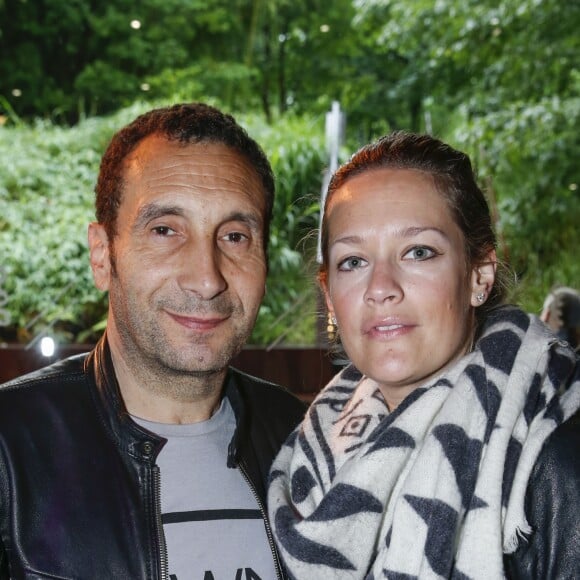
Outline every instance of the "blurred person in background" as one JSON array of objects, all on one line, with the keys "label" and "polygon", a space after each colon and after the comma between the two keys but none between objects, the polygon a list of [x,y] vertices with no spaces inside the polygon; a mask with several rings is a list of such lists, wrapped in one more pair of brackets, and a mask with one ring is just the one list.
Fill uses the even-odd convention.
[{"label": "blurred person in background", "polygon": [[568,287],[557,287],[552,290],[545,299],[540,317],[552,330],[558,337],[568,342],[576,351],[580,346],[580,293],[575,289]]}]

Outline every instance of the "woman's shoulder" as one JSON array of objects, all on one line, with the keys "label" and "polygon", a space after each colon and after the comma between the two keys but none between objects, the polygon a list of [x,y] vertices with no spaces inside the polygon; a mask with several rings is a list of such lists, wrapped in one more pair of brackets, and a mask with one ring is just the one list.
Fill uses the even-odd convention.
[{"label": "woman's shoulder", "polygon": [[580,470],[580,455],[579,451],[580,437],[580,409],[570,417],[570,418],[555,429],[544,445],[536,464],[534,471],[544,469],[550,466],[556,466],[560,465],[562,469],[573,469]]},{"label": "woman's shoulder", "polygon": [[566,497],[573,501],[569,511],[573,513],[576,523],[580,508],[580,409],[566,421],[557,427],[546,441],[534,466],[528,486],[526,497],[526,507],[531,509],[540,502],[546,502],[549,496],[550,501],[560,503],[565,510]]},{"label": "woman's shoulder", "polygon": [[506,557],[506,565],[509,578],[551,579],[562,578],[580,578],[580,557],[577,552],[580,541],[580,464],[580,411],[556,428],[546,441],[534,466],[527,490],[525,504],[526,517],[533,531],[527,542],[523,543],[514,554]]},{"label": "woman's shoulder", "polygon": [[546,492],[551,494],[550,500],[559,502],[565,510],[566,497],[573,500],[573,505],[568,506],[576,522],[580,507],[580,409],[567,420],[556,428],[546,441],[534,466],[531,476],[526,496],[526,504],[530,509],[540,501],[547,501]]}]

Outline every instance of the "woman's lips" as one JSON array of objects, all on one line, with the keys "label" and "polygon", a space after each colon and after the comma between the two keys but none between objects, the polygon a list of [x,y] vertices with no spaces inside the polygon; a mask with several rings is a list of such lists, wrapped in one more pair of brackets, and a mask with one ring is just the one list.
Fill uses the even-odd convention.
[{"label": "woman's lips", "polygon": [[390,339],[399,337],[407,334],[412,331],[415,325],[406,323],[402,321],[384,320],[380,320],[376,321],[372,321],[365,326],[363,330],[364,334],[377,339]]}]

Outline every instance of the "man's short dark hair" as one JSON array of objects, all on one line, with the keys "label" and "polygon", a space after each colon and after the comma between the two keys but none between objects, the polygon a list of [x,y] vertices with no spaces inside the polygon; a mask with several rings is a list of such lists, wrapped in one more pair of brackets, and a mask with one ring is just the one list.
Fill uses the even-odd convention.
[{"label": "man's short dark hair", "polygon": [[154,109],[138,117],[132,122],[114,135],[102,158],[96,188],[96,220],[103,225],[111,242],[117,234],[117,216],[122,197],[124,184],[124,163],[129,154],[147,137],[158,134],[170,141],[176,141],[185,145],[206,142],[226,145],[239,154],[253,167],[263,184],[265,199],[264,226],[264,250],[267,251],[270,223],[273,209],[274,193],[274,178],[269,161],[261,148],[235,120],[231,115],[223,113],[214,107],[201,103],[189,103]]}]

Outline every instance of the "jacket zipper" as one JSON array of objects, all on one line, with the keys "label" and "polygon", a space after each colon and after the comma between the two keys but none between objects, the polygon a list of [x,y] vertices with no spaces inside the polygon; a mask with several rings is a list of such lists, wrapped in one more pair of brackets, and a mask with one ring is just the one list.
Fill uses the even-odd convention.
[{"label": "jacket zipper", "polygon": [[160,471],[159,467],[155,465],[153,468],[154,494],[156,528],[157,540],[159,551],[161,580],[169,580],[168,563],[168,558],[166,542],[163,530],[163,526],[161,514],[161,484]]},{"label": "jacket zipper", "polygon": [[262,516],[271,552],[275,565],[277,577],[278,580],[284,580],[284,577],[282,573],[282,565],[277,550],[276,550],[272,532],[266,512],[263,504],[249,476],[245,464],[241,458],[238,463],[238,466],[256,501]]}]

